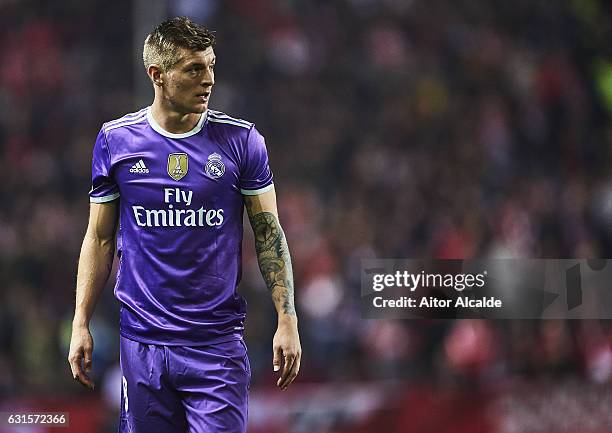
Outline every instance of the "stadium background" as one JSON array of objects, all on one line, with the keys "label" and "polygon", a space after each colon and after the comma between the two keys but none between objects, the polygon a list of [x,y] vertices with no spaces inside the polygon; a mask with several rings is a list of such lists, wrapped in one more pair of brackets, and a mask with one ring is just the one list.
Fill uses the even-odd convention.
[{"label": "stadium background", "polygon": [[[110,283],[99,304],[93,321],[95,393],[87,392],[72,381],[66,359],[73,308],[76,263],[87,220],[91,149],[101,123],[148,104],[153,96],[140,61],[142,39],[155,23],[168,16],[187,15],[217,31],[217,79],[211,107],[254,121],[266,137],[279,198],[280,214],[293,254],[304,357],[300,380],[284,393],[274,390],[270,345],[275,323],[272,303],[258,273],[249,229],[245,240],[244,277],[240,290],[250,303],[246,336],[252,364],[251,432],[288,433],[400,432],[597,433],[612,432],[611,403],[612,353],[610,328],[599,321],[365,321],[359,314],[359,264],[362,257],[537,257],[612,257],[612,129],[608,121],[612,107],[611,5],[606,1],[481,0],[344,0],[335,2],[250,0],[60,1],[7,0],[0,2],[0,165],[2,169],[0,223],[0,410],[70,410],[72,432],[115,432],[119,399],[117,306]],[[0,431],[41,433],[49,430],[22,427]]]}]

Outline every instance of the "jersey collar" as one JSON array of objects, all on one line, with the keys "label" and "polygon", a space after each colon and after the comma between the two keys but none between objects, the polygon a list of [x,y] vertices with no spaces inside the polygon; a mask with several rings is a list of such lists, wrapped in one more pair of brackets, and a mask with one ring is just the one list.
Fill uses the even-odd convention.
[{"label": "jersey collar", "polygon": [[151,109],[150,105],[147,109],[147,118],[148,122],[153,129],[160,134],[167,137],[172,138],[184,138],[189,137],[198,133],[203,127],[208,113],[208,109],[201,115],[199,120],[193,129],[187,132],[183,133],[172,133],[167,131],[161,127],[153,117],[151,113]]}]

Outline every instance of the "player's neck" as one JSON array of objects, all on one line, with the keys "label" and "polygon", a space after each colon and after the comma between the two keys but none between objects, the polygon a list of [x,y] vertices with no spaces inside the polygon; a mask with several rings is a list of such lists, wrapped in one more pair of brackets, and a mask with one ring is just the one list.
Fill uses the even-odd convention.
[{"label": "player's neck", "polygon": [[174,111],[165,106],[156,99],[151,106],[151,114],[154,120],[167,132],[178,134],[191,131],[198,123],[202,114],[194,113],[185,114]]}]

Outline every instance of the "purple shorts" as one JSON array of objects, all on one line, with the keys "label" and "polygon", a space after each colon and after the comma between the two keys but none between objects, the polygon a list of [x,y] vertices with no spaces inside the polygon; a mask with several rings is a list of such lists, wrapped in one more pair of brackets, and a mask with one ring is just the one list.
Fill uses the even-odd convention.
[{"label": "purple shorts", "polygon": [[241,339],[207,346],[165,346],[140,343],[121,336],[120,341],[120,357],[122,376],[121,415],[119,433],[222,433],[246,433],[248,395],[250,380],[250,367],[245,344]]}]

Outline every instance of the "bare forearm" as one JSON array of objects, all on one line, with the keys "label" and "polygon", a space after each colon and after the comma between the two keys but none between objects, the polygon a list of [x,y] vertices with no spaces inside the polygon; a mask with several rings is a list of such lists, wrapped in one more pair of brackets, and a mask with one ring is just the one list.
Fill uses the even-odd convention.
[{"label": "bare forearm", "polygon": [[92,316],[98,299],[108,279],[112,267],[114,251],[114,239],[98,239],[91,235],[87,234],[84,239],[80,254],[77,277],[76,300],[74,324],[83,325],[87,326]]},{"label": "bare forearm", "polygon": [[254,229],[256,250],[260,270],[268,288],[271,292],[273,301],[280,318],[296,318],[294,298],[294,285],[291,259],[285,235],[275,215],[269,212],[261,212],[252,217],[252,225]]}]

